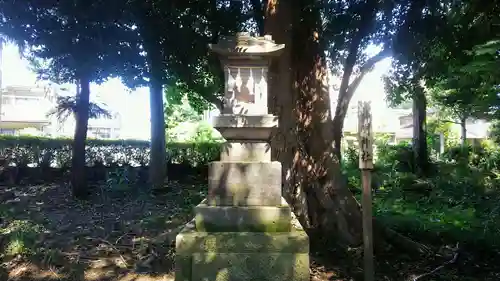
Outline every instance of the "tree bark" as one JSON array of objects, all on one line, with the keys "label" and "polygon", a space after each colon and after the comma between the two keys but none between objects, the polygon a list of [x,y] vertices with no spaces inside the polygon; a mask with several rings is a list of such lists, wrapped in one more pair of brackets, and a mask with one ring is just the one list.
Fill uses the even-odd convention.
[{"label": "tree bark", "polygon": [[[275,41],[286,45],[284,53],[271,65],[269,85],[269,107],[273,113],[279,117],[279,130],[271,140],[273,159],[281,162],[283,169],[283,195],[311,237],[322,240],[326,243],[355,247],[362,244],[362,224],[360,206],[353,196],[340,172],[340,166],[333,143],[335,135],[331,114],[327,78],[327,67],[322,45],[316,29],[321,24],[319,10],[302,8],[300,1],[288,1],[268,0],[266,8],[265,33],[273,36]],[[427,253],[425,247],[389,229],[374,221],[374,236],[378,250],[387,241],[414,254]]]},{"label": "tree bark", "polygon": [[284,197],[289,201],[302,224],[312,233],[328,234],[321,236],[349,246],[359,246],[362,242],[362,229],[360,208],[340,174],[340,166],[334,150],[333,142],[334,138],[333,123],[331,118],[327,76],[327,68],[323,42],[317,29],[321,24],[320,11],[312,6],[307,8],[299,1],[284,1],[268,0],[266,11],[265,32],[273,36],[277,43],[286,43],[285,52],[271,68],[270,94],[273,98],[270,102],[273,113],[279,116],[280,125],[278,134],[271,140],[275,150],[274,157],[283,164],[284,176]]},{"label": "tree bark", "polygon": [[461,145],[462,147],[466,147],[467,143],[467,136],[466,117],[462,117],[463,118],[460,118],[461,135],[460,140],[461,138]]},{"label": "tree bark", "polygon": [[150,73],[151,71],[150,90],[151,138],[150,159],[149,170],[150,176],[150,180],[153,190],[163,190],[167,171],[166,162],[166,138],[165,133],[166,127],[165,122],[163,98],[163,75],[161,66],[162,60],[152,59]]},{"label": "tree bark", "polygon": [[80,89],[77,93],[77,102],[76,121],[72,153],[72,160],[71,183],[73,195],[78,198],[84,199],[88,194],[86,175],[86,160],[85,145],[87,136],[89,113],[90,83],[90,78],[86,75],[82,75],[79,81]]},{"label": "tree bark", "polygon": [[[136,12],[138,26],[143,42],[144,48],[147,54],[147,66],[149,82],[150,98],[150,123],[151,139],[149,169],[149,180],[153,190],[163,190],[167,172],[166,142],[165,129],[166,131],[163,98],[163,89],[165,73],[163,48],[161,47],[162,33],[157,33],[157,27],[161,25],[161,20],[156,20],[162,17],[157,14],[158,10],[154,5],[153,1],[133,1],[132,3]],[[169,1],[170,9],[174,10],[179,1]]]},{"label": "tree bark", "polygon": [[423,175],[425,175],[428,170],[428,152],[427,145],[425,123],[426,125],[426,99],[424,91],[421,87],[418,86],[414,88],[413,101],[413,150],[416,169],[416,173]]}]

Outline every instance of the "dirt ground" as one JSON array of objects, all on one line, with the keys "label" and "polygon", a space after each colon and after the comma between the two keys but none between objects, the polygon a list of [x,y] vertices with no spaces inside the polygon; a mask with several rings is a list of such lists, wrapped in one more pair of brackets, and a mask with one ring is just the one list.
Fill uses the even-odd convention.
[{"label": "dirt ground", "polygon": [[[173,258],[175,254],[175,236],[179,228],[192,218],[191,208],[205,197],[204,184],[172,182],[169,187],[171,191],[162,195],[152,195],[147,192],[124,190],[107,191],[97,187],[89,201],[80,201],[73,199],[67,186],[61,185],[44,185],[12,187],[0,187],[0,241],[0,281],[9,280],[82,280],[93,281],[102,280],[133,281],[174,280],[173,269]],[[361,263],[338,256],[317,254],[313,252],[311,259],[311,280],[320,281],[326,280],[337,281],[359,280],[362,272]],[[425,272],[435,267],[433,261],[415,262],[409,259],[394,263],[384,258],[377,263],[377,270],[393,273],[383,275],[375,280],[411,280],[417,275],[412,273]],[[456,279],[424,278],[419,280],[498,280],[496,279],[466,279],[462,276]]]},{"label": "dirt ground", "polygon": [[[95,194],[87,201],[78,201],[72,198],[69,188],[63,185],[45,185],[10,187],[0,187],[0,198],[4,203],[0,208],[0,241],[1,255],[0,280],[87,280],[92,281],[103,280],[135,281],[174,280],[173,267],[173,258],[175,254],[175,238],[176,230],[192,218],[191,208],[205,197],[202,185],[195,183],[189,184],[172,183],[170,187],[172,191],[167,194],[154,196],[146,193],[128,192],[106,192],[97,188]],[[321,271],[319,266],[312,271],[319,275]]]}]

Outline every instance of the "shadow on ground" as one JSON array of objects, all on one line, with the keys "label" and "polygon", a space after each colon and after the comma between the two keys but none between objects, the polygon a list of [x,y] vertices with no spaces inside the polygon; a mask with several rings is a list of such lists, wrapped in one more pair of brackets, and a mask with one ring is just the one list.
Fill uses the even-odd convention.
[{"label": "shadow on ground", "polygon": [[175,236],[181,226],[190,219],[192,206],[205,198],[205,185],[198,182],[180,183],[170,183],[170,193],[152,196],[148,193],[120,194],[109,194],[97,188],[89,201],[78,201],[72,198],[69,189],[62,185],[44,185],[9,187],[0,187],[0,198],[3,203],[0,209],[0,257],[0,280],[118,280],[122,281],[173,280]]},{"label": "shadow on ground", "polygon": [[[31,280],[142,281],[173,280],[175,245],[175,236],[182,226],[193,218],[192,208],[206,197],[206,180],[186,182],[171,182],[167,194],[152,195],[147,192],[131,192],[127,190],[107,191],[96,187],[89,201],[78,201],[73,199],[68,188],[62,185],[37,185],[0,188],[0,280],[24,281]],[[337,281],[362,280],[362,256],[359,249],[347,254],[336,251],[324,252],[324,245],[311,245],[311,281]],[[500,271],[496,262],[498,256],[471,249],[464,249],[455,263],[441,269],[434,274],[417,279],[418,281],[431,280],[456,281],[479,280],[487,281],[500,280]],[[413,280],[443,264],[450,258],[443,256],[421,259],[409,257],[393,250],[376,257],[377,280]]]}]

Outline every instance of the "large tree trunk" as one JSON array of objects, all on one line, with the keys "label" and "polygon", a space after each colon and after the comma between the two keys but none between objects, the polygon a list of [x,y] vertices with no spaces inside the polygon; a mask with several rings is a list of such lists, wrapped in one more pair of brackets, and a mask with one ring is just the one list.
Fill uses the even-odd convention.
[{"label": "large tree trunk", "polygon": [[271,142],[275,150],[274,156],[283,164],[284,176],[284,195],[305,227],[312,233],[329,234],[321,236],[332,241],[352,246],[361,244],[362,225],[359,206],[347,187],[340,173],[340,167],[333,144],[334,138],[333,124],[330,111],[330,102],[327,79],[327,66],[321,39],[317,29],[321,25],[319,9],[307,9],[301,1],[283,1],[269,0],[267,4],[265,28],[267,34],[271,34],[277,43],[286,43],[285,52],[271,68],[270,91],[270,106],[279,117],[280,123],[279,132]]},{"label": "large tree trunk", "polygon": [[425,94],[422,88],[417,86],[414,93],[413,98],[413,149],[416,168],[416,172],[420,174],[426,174],[428,171],[429,162],[427,145],[426,132],[425,126],[426,122],[426,99]]},{"label": "large tree trunk", "polygon": [[[283,169],[283,194],[304,227],[308,230],[309,234],[332,243],[348,246],[359,246],[362,242],[362,224],[360,208],[340,173],[340,166],[334,145],[335,133],[332,129],[333,124],[331,116],[327,79],[327,68],[324,51],[317,29],[321,24],[319,11],[301,6],[300,1],[290,1],[268,0],[266,9],[265,32],[271,35],[277,43],[287,44],[281,57],[271,66],[269,86],[269,106],[273,113],[279,117],[279,128],[277,134],[271,140],[273,159],[281,161]],[[426,251],[425,247],[377,223],[373,224],[378,247],[385,244],[386,239],[402,249],[418,254]]]},{"label": "large tree trunk", "polygon": [[153,60],[151,62],[150,100],[151,122],[151,139],[150,160],[149,169],[151,186],[155,190],[162,190],[164,187],[164,183],[166,176],[167,167],[166,166],[166,149],[165,122],[163,98],[163,88],[162,81],[163,76],[161,66],[161,60]]},{"label": "large tree trunk", "polygon": [[90,82],[88,76],[83,75],[79,81],[79,90],[77,93],[77,100],[76,123],[73,143],[72,158],[71,184],[74,197],[85,198],[88,194],[86,177],[85,146],[87,136],[89,113]]}]

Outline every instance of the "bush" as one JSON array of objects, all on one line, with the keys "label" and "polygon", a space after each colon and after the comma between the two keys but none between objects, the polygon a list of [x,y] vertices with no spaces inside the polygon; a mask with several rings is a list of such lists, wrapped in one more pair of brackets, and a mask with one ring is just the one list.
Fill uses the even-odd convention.
[{"label": "bush", "polygon": [[[377,159],[372,175],[372,189],[374,193],[374,215],[383,223],[422,242],[433,243],[437,246],[459,242],[463,245],[484,250],[496,250],[500,248],[500,209],[497,204],[500,199],[500,151],[497,146],[486,145],[466,148],[456,147],[449,148],[440,160],[433,162],[436,172],[424,178],[412,173],[413,160],[411,146],[406,144],[392,145],[378,144]],[[357,150],[350,146],[343,155],[343,171],[347,178],[351,190],[360,198],[361,192],[360,172],[358,167]]]},{"label": "bush", "polygon": [[[0,136],[0,157],[8,160],[8,164],[18,167],[49,167],[66,168],[70,167],[71,163],[72,140],[64,138],[51,138],[27,136]],[[122,166],[126,165],[135,166],[146,166],[149,161],[149,142],[137,140],[99,140],[91,139],[87,141],[86,152],[86,160],[87,166],[103,165],[106,166]],[[192,166],[204,165],[211,161],[216,160],[219,156],[220,144],[216,143],[168,143],[166,148],[168,157],[168,162],[174,164],[188,164]]]},{"label": "bush", "polygon": [[379,145],[377,151],[377,159],[376,164],[379,166],[386,167],[392,170],[400,172],[410,172],[414,170],[414,160],[412,147],[406,143],[400,143],[402,144],[392,145],[387,144],[385,145]]},{"label": "bush", "polygon": [[[71,167],[72,140],[65,138],[52,138],[29,136],[0,136],[0,182],[19,183],[24,179],[50,181],[63,176]],[[88,174],[88,180],[105,180],[109,171],[121,167],[139,167],[134,174],[140,174],[139,178],[147,178],[147,167],[149,160],[149,142],[137,140],[104,140],[88,139],[86,149],[86,164],[91,170]],[[204,143],[168,143],[166,148],[168,157],[167,166],[168,170],[172,169],[172,175],[179,177],[187,172],[201,174],[207,163],[218,159],[220,150],[220,143],[206,142]]]}]

